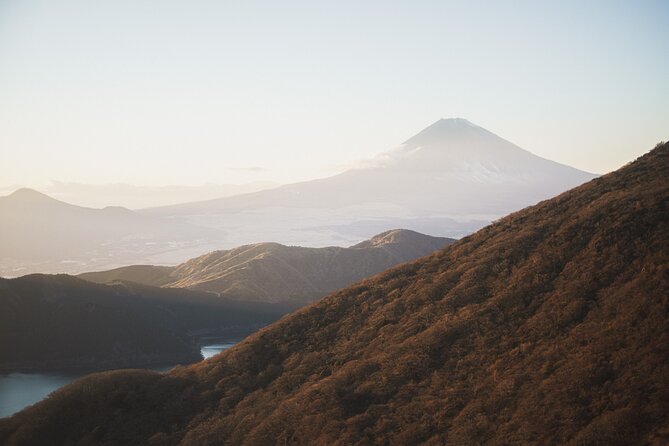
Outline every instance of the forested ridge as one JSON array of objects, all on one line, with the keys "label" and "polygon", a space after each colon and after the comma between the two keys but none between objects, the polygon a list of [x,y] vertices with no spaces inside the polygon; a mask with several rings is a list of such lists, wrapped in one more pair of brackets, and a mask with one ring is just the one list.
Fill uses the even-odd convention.
[{"label": "forested ridge", "polygon": [[276,322],[213,359],[163,375],[145,371],[122,371],[92,375],[63,388],[46,400],[0,423],[0,441],[9,444],[219,444],[242,445],[307,444],[478,444],[665,445],[669,437],[669,144],[662,144],[633,163],[554,198],[508,216],[429,257],[390,270],[331,295]]},{"label": "forested ridge", "polygon": [[123,367],[147,367],[153,365],[196,362],[201,359],[200,347],[190,334],[205,331],[234,336],[245,335],[279,318],[294,308],[283,305],[235,301],[210,293],[179,289],[164,289],[127,282],[119,282],[109,285],[95,284],[66,274],[54,275],[33,274],[13,279],[0,279],[0,371],[39,371],[62,369],[100,370]]}]

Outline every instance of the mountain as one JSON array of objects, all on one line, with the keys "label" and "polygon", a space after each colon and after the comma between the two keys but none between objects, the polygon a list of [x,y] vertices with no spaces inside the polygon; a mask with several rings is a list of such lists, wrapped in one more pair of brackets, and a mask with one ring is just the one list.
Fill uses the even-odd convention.
[{"label": "mountain", "polygon": [[398,148],[380,156],[361,168],[353,169],[329,178],[286,185],[273,189],[219,199],[144,210],[142,214],[170,217],[226,231],[240,244],[269,238],[280,243],[314,246],[338,245],[345,241],[356,240],[393,227],[401,227],[441,236],[458,237],[466,235],[499,217],[547,198],[592,179],[595,175],[541,158],[464,119],[441,119],[405,142]]},{"label": "mountain", "polygon": [[167,250],[183,249],[198,244],[198,238],[214,237],[219,233],[211,229],[197,228],[191,225],[166,221],[156,218],[143,216],[122,207],[107,207],[100,210],[71,205],[30,189],[19,189],[10,195],[0,198],[0,251],[3,255],[0,259],[0,275],[15,276],[33,272],[77,272],[86,266],[108,267],[129,262],[133,262]]},{"label": "mountain", "polygon": [[195,445],[222,444],[409,444],[664,445],[669,436],[669,144],[665,143],[628,166],[527,209],[512,214],[426,258],[390,270],[327,297],[284,318],[208,361],[162,374],[145,371],[124,371],[91,375],[61,389],[42,402],[0,422],[0,442],[10,445],[45,444],[168,444]]},{"label": "mountain", "polygon": [[[217,198],[258,191],[259,190],[277,187],[277,183],[262,181],[243,184],[207,184],[199,186],[189,186],[175,185],[154,187],[150,186],[143,186],[121,183],[93,184],[53,181],[41,187],[42,192],[56,199],[87,207],[103,207],[111,203],[133,209],[174,204],[198,200]],[[15,187],[10,190],[18,189]]]},{"label": "mountain", "polygon": [[192,363],[201,359],[199,347],[189,333],[206,330],[235,335],[245,335],[276,319],[293,308],[284,306],[233,301],[208,293],[171,289],[164,289],[119,282],[113,285],[94,284],[68,275],[49,276],[36,274],[9,280],[0,278],[0,371],[66,369],[70,368],[97,369],[144,366],[180,362]]},{"label": "mountain", "polygon": [[229,250],[217,251],[192,259],[175,267],[139,265],[118,268],[108,271],[85,273],[78,275],[83,279],[101,283],[119,280],[133,281],[150,285],[184,288],[221,293],[228,297],[246,301],[287,302],[301,305],[396,265],[427,255],[452,243],[453,239],[434,237],[407,230],[391,230],[348,248],[335,247],[313,248],[286,246],[276,243],[258,243]]},{"label": "mountain", "polygon": [[[74,206],[29,189],[22,189],[0,199],[0,276],[14,277],[34,272],[74,274],[135,264],[175,265],[187,259],[215,249],[229,249],[262,241],[271,241],[287,245],[320,247],[352,245],[387,230],[400,227],[439,236],[459,238],[506,214],[537,202],[591,179],[594,175],[538,157],[463,119],[446,119],[436,122],[394,150],[381,155],[363,166],[332,177],[206,201],[134,211],[119,207],[96,209]],[[126,194],[140,194],[123,188]]]}]

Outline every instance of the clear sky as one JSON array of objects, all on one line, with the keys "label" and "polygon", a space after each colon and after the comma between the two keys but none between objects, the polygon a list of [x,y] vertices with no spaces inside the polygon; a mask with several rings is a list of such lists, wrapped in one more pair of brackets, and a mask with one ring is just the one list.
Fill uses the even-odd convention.
[{"label": "clear sky", "polygon": [[648,150],[658,141],[669,139],[669,1],[445,1],[186,1],[0,0],[0,183],[33,186],[54,180],[89,183],[123,182],[141,185],[229,183],[263,180],[286,182],[329,175],[395,146],[440,118],[463,117],[541,156],[594,172],[610,171]]}]

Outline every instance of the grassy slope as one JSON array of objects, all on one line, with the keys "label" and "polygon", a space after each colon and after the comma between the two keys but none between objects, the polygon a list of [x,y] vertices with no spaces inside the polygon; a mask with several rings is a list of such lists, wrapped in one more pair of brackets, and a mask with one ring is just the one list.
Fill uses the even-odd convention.
[{"label": "grassy slope", "polygon": [[156,286],[183,288],[221,293],[236,300],[281,303],[303,305],[362,279],[371,276],[391,267],[432,253],[455,241],[451,238],[433,237],[408,230],[392,230],[378,235],[369,240],[348,248],[335,247],[315,248],[282,245],[277,243],[258,243],[227,250],[216,251],[194,258],[175,267],[136,265],[106,271],[83,273],[79,277],[99,283],[106,283],[117,280],[125,280]]}]

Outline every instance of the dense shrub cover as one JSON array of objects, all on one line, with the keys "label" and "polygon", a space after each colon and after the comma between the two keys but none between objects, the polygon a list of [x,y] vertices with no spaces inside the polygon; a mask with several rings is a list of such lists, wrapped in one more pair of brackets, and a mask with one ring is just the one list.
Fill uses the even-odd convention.
[{"label": "dense shrub cover", "polygon": [[669,148],[665,143],[630,165],[538,205],[513,214],[430,257],[394,269],[336,293],[281,320],[211,360],[163,375],[146,372],[119,372],[93,375],[61,389],[47,400],[0,423],[0,441],[9,444],[182,444],[189,445],[376,444],[401,445],[482,444],[591,445],[666,444],[669,436]]},{"label": "dense shrub cover", "polygon": [[234,301],[209,293],[181,290],[164,289],[125,282],[112,285],[95,284],[67,275],[49,275],[33,274],[14,279],[0,279],[0,371],[63,369],[76,368],[95,370],[123,367],[136,367],[174,363],[191,363],[201,360],[200,348],[188,334],[199,330],[226,329],[234,335],[251,332],[277,319],[291,309],[279,305]]}]

